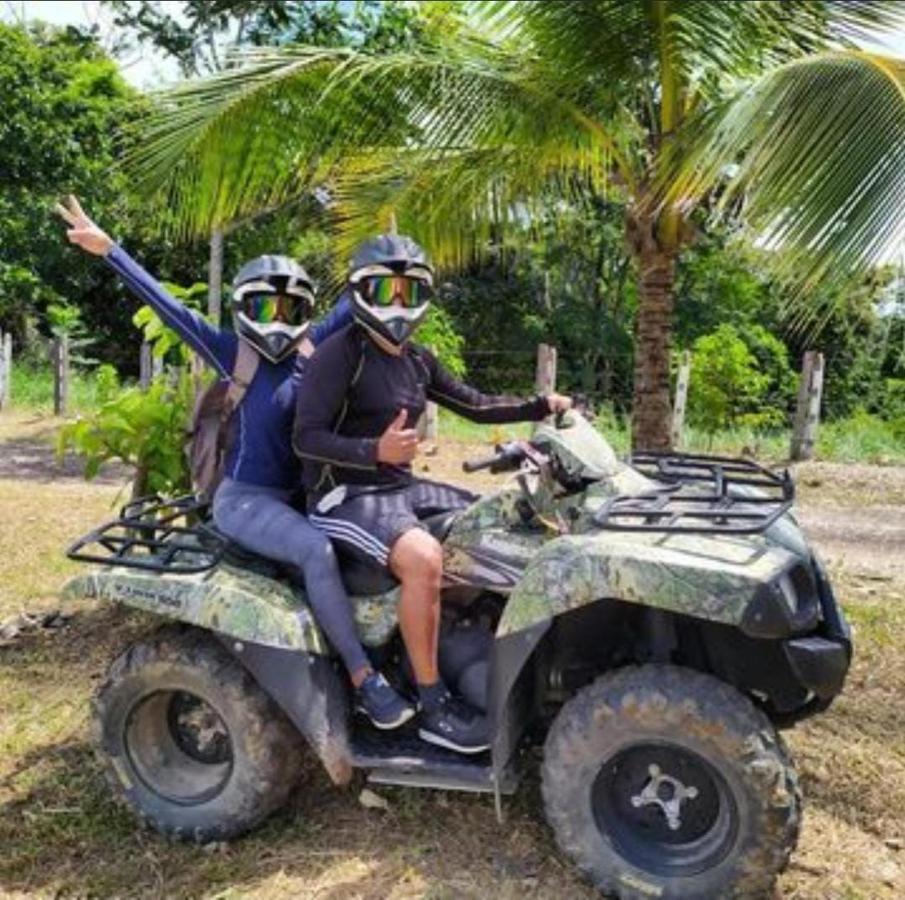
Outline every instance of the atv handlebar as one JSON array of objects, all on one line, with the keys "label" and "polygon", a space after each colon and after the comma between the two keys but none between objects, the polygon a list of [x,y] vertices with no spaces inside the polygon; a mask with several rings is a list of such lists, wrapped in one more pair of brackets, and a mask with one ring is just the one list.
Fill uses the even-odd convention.
[{"label": "atv handlebar", "polygon": [[509,442],[502,445],[498,445],[494,454],[483,458],[463,462],[462,466],[465,473],[472,473],[484,469],[489,469],[493,472],[500,472],[517,468],[525,458],[525,451],[520,442]]}]

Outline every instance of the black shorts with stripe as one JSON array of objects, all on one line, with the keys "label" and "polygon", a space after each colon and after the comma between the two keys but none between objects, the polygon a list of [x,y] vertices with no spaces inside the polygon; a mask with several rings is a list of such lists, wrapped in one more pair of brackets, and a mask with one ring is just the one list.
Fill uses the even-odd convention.
[{"label": "black shorts with stripe", "polygon": [[436,514],[465,508],[476,499],[476,495],[451,485],[420,479],[415,479],[403,485],[382,486],[341,485],[322,497],[315,503],[309,503],[308,520],[328,535],[341,551],[361,560],[387,568],[390,553],[396,540],[412,528],[424,528],[420,521]]}]

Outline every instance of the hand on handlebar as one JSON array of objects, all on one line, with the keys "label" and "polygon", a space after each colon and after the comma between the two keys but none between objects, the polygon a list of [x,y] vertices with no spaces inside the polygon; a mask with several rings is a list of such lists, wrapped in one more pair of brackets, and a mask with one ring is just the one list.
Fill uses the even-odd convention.
[{"label": "hand on handlebar", "polygon": [[409,463],[416,456],[418,439],[416,430],[404,428],[407,418],[407,412],[402,408],[380,438],[377,445],[377,458],[379,462],[397,465]]},{"label": "hand on handlebar", "polygon": [[551,393],[545,397],[551,414],[560,414],[570,410],[573,406],[573,400],[571,397],[555,393]]},{"label": "hand on handlebar", "polygon": [[518,468],[525,456],[522,442],[514,441],[497,446],[493,454],[483,458],[465,461],[462,466],[465,472],[472,473],[484,469],[488,469],[492,472],[497,473]]}]

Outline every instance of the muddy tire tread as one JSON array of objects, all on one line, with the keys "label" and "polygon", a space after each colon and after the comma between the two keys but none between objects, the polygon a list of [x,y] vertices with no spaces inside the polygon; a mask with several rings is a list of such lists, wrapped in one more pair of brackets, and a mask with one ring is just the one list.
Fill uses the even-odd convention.
[{"label": "muddy tire tread", "polygon": [[[765,715],[731,686],[705,673],[670,665],[631,666],[602,676],[581,690],[564,705],[547,735],[542,770],[542,793],[546,815],[561,850],[601,892],[626,900],[648,900],[653,895],[648,885],[634,887],[627,881],[638,880],[630,865],[606,867],[597,859],[589,858],[580,820],[562,801],[568,795],[576,759],[593,746],[593,736],[608,720],[632,720],[643,730],[645,723],[657,722],[673,729],[686,729],[695,716],[712,725],[710,737],[729,756],[737,755],[744,763],[740,768],[742,778],[764,801],[758,812],[760,820],[759,838],[740,855],[730,893],[720,895],[749,898],[769,896],[777,874],[785,868],[798,839],[801,821],[801,791],[792,760],[783,742]],[[663,898],[705,897],[691,890],[668,888],[659,895]]]},{"label": "muddy tire tread", "polygon": [[[298,781],[302,766],[302,739],[279,708],[256,684],[249,673],[210,635],[201,630],[179,625],[165,625],[146,638],[131,645],[114,660],[92,699],[91,729],[94,747],[106,780],[117,803],[127,808],[145,825],[173,839],[200,843],[227,840],[252,828],[284,803]],[[242,807],[226,821],[210,827],[194,827],[191,832],[141,808],[119,777],[109,755],[104,748],[104,723],[111,695],[126,680],[153,666],[185,666],[205,673],[220,686],[232,706],[241,711],[243,733],[255,756],[256,766],[250,788],[246,793]]]}]

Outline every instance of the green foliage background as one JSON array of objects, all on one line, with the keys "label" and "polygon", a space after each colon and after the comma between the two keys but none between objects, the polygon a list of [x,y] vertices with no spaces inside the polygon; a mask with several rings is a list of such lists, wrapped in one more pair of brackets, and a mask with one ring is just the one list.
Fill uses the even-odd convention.
[{"label": "green foliage background", "polygon": [[[148,101],[127,85],[95,36],[78,30],[0,25],[0,328],[13,332],[20,366],[43,362],[46,337],[63,330],[80,343],[77,361],[85,370],[104,363],[108,387],[112,371],[125,381],[137,374],[139,335],[133,323],[137,306],[103,264],[69,247],[50,206],[65,193],[78,193],[91,213],[162,281],[196,286],[186,297],[203,305],[208,261],[207,245],[178,243],[150,224],[162,214],[140,203],[116,165],[130,145],[128,125]],[[453,370],[485,389],[527,392],[533,389],[535,347],[542,340],[558,346],[561,388],[585,394],[618,419],[630,406],[637,276],[624,243],[625,206],[614,196],[607,199],[577,192],[572,204],[552,199],[502,233],[491,233],[486,262],[443,274],[436,308],[419,335]],[[814,346],[827,356],[825,417],[878,416],[897,423],[905,414],[905,277],[893,270],[878,273],[854,288],[823,286],[813,306],[830,310],[818,337],[787,327],[784,293],[767,272],[763,254],[740,241],[732,224],[715,225],[702,209],[693,221],[695,236],[679,260],[674,350],[694,353],[689,413],[692,426],[712,434],[734,425],[763,431],[787,425],[802,351]],[[174,23],[152,3],[111,3],[134,42],[153,44],[178,59],[184,72],[206,71],[221,63],[209,51],[226,37],[248,43],[301,41],[331,46],[405,47],[419,40],[420,25],[405,4],[187,2],[189,23]],[[319,198],[308,196],[233,228],[225,238],[225,282],[244,260],[261,253],[284,252],[300,258],[320,285],[319,312],[336,302],[345,261],[334,254],[332,212]],[[173,339],[161,336],[157,350],[175,364]],[[145,310],[136,321],[154,334],[154,318]],[[122,424],[108,408],[112,428]]]}]

